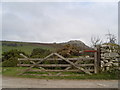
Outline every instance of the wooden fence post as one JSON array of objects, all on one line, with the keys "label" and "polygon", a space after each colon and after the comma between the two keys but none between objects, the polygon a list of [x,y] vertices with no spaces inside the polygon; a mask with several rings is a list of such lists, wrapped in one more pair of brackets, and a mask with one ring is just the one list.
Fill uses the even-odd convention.
[{"label": "wooden fence post", "polygon": [[95,73],[99,73],[101,69],[101,65],[100,54],[100,46],[98,46],[94,49],[98,51],[96,53],[95,51],[94,58],[95,56],[94,63],[94,71]]},{"label": "wooden fence post", "polygon": [[99,45],[97,48],[98,53],[97,51],[97,59],[98,69],[98,73],[100,73],[101,69],[101,49]]},{"label": "wooden fence post", "polygon": [[[97,66],[97,53],[96,51],[94,54],[94,73],[98,73]],[[97,51],[97,48],[95,46],[95,50]]]}]

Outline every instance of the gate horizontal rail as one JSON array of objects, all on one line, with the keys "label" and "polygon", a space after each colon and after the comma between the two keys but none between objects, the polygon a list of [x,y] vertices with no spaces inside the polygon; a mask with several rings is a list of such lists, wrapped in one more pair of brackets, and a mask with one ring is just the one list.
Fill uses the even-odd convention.
[{"label": "gate horizontal rail", "polygon": [[[82,69],[81,71],[77,69],[75,70],[38,70],[40,69],[36,70],[33,69],[28,71],[37,72],[82,72]],[[90,73],[91,72],[95,71],[93,69],[89,69]]]},{"label": "gate horizontal rail", "polygon": [[22,75],[26,75],[37,76],[82,76],[84,74],[79,74],[77,75],[75,74],[73,75],[74,74],[70,75],[72,74],[62,75],[63,74],[59,75],[54,75],[48,74],[50,75],[44,74],[24,74]]},{"label": "gate horizontal rail", "polygon": [[[44,67],[70,67],[72,65],[68,64],[40,64],[35,66]],[[94,64],[79,64],[78,66],[86,67],[87,66],[94,66]],[[21,66],[28,67],[32,65],[33,64],[17,64],[17,66]]]},{"label": "gate horizontal rail", "polygon": [[[74,61],[79,60],[94,60],[94,57],[90,57],[86,58],[85,57],[81,57],[79,58],[65,58],[67,59],[71,60],[69,61],[76,60]],[[19,61],[29,60],[34,61],[39,61],[43,59],[41,58],[18,58]],[[58,58],[55,59],[51,58],[46,59],[49,60],[53,60],[51,61],[56,60],[62,60],[64,59]]]}]

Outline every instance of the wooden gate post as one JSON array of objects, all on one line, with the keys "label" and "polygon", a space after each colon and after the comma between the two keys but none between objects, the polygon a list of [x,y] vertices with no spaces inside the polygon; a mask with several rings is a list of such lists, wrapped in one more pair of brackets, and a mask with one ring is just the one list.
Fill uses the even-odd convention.
[{"label": "wooden gate post", "polygon": [[94,58],[95,56],[94,63],[94,72],[96,73],[100,73],[101,67],[100,52],[100,46],[98,46],[94,49],[98,51],[94,53]]},{"label": "wooden gate post", "polygon": [[[97,64],[97,53],[96,51],[94,54],[94,73],[98,73]],[[95,50],[97,51],[97,48],[95,46]]]}]

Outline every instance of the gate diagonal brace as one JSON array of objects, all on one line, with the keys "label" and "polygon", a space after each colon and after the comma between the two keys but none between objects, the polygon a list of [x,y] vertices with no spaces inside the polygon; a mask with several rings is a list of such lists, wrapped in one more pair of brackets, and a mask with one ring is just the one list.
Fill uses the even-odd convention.
[{"label": "gate diagonal brace", "polygon": [[[63,70],[69,70],[72,66],[72,65],[68,67]],[[74,64],[76,65],[77,64],[81,61],[77,60]],[[59,74],[55,74],[58,76],[62,74],[62,72],[57,73]]]},{"label": "gate diagonal brace", "polygon": [[76,68],[83,71],[84,72],[90,75],[92,75],[89,71],[84,69],[85,68],[79,67],[72,62],[60,55],[56,53],[53,53],[62,59],[69,63]]},{"label": "gate diagonal brace", "polygon": [[[21,53],[20,55],[28,60],[29,60],[29,58]],[[36,63],[34,61],[29,61],[34,64]]]},{"label": "gate diagonal brace", "polygon": [[45,60],[55,54],[51,53],[51,54],[47,56],[41,60],[31,66],[20,73],[19,75],[21,75],[26,72],[30,70],[30,69],[34,67]]},{"label": "gate diagonal brace", "polygon": [[[26,56],[21,53],[20,55],[29,61],[33,64],[37,64],[33,61],[32,61]],[[41,68],[44,70],[46,69],[42,67],[38,67]]]}]

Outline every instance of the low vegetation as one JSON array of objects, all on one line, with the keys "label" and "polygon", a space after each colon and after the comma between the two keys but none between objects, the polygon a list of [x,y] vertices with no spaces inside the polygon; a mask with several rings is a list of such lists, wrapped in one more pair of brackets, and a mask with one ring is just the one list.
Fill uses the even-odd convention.
[{"label": "low vegetation", "polygon": [[119,79],[118,74],[119,76],[119,71],[117,70],[118,71],[114,70],[113,70],[112,74],[111,72],[105,72],[98,74],[94,74],[91,76],[86,74],[82,74],[79,76],[39,76],[35,75],[37,76],[27,75],[17,75],[23,70],[27,68],[25,67],[3,67],[2,70],[3,77],[4,76],[19,77],[32,78],[47,79],[91,79],[106,80],[118,80]]},{"label": "low vegetation", "polygon": [[50,50],[38,48],[37,48],[33,49],[33,50],[30,56],[30,57],[35,58],[43,58],[50,54],[51,53],[52,53]]},{"label": "low vegetation", "polygon": [[20,53],[22,53],[26,55],[24,52],[20,51],[19,51],[15,49],[16,50],[7,51],[9,52],[5,52],[1,55],[3,56],[2,59],[2,66],[5,67],[16,67],[18,62],[18,58],[22,57],[20,55]]}]

